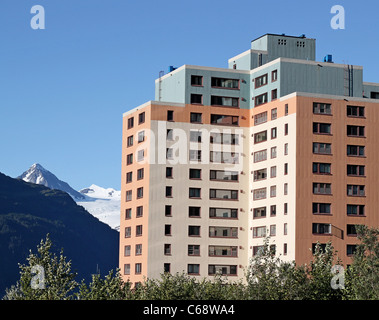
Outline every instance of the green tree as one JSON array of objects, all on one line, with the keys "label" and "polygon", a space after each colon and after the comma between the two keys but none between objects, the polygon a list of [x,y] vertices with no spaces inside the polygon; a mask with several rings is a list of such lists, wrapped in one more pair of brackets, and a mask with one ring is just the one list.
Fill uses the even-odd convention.
[{"label": "green tree", "polygon": [[118,268],[116,271],[112,270],[102,279],[100,274],[96,274],[92,276],[91,282],[87,285],[83,279],[80,285],[78,293],[76,295],[77,299],[84,300],[124,300],[132,298],[132,293],[130,289],[132,283],[128,282],[123,282],[120,274]]},{"label": "green tree", "polygon": [[248,299],[257,300],[286,300],[303,299],[309,282],[305,268],[299,268],[292,262],[285,262],[280,259],[280,257],[276,256],[269,244],[269,237],[266,237],[263,245],[257,254],[252,258],[248,269],[246,273]]},{"label": "green tree", "polygon": [[317,242],[313,254],[313,259],[307,267],[306,265],[306,271],[309,281],[307,288],[307,293],[306,298],[314,300],[341,300],[345,292],[343,288],[332,289],[332,280],[336,274],[332,272],[332,267],[336,265],[343,267],[341,262],[337,255],[337,253],[334,249],[331,242],[329,242],[323,247]]},{"label": "green tree", "polygon": [[358,240],[360,240],[353,255],[352,262],[346,273],[347,291],[346,299],[357,300],[379,300],[379,241],[378,243],[379,232],[379,228],[372,228],[362,225],[357,225],[356,228]]},{"label": "green tree", "polygon": [[9,300],[65,300],[74,298],[73,292],[79,284],[74,280],[77,274],[71,271],[71,261],[66,261],[66,258],[63,254],[63,248],[61,251],[59,257],[51,252],[52,242],[47,234],[46,241],[42,240],[37,247],[37,252],[35,255],[30,249],[29,257],[27,258],[28,264],[19,264],[20,272],[20,279],[16,284],[6,291],[4,299]]}]

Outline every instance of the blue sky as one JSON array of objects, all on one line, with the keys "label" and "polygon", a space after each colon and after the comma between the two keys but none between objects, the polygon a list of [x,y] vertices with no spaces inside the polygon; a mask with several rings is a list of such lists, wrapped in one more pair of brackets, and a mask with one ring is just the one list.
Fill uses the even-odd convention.
[{"label": "blue sky", "polygon": [[[379,67],[377,60],[379,49],[379,39],[377,14],[379,7],[378,1],[289,1],[200,0],[183,1],[71,0],[57,1],[47,0],[2,0],[0,11],[0,171],[14,178],[37,162],[78,190],[93,184],[120,189],[122,122],[122,113],[154,98],[154,81],[161,70],[167,71],[170,65],[178,67],[185,64],[219,67],[226,67],[229,58],[249,49],[250,41],[266,33],[282,33],[316,38],[316,57],[320,62],[326,54],[332,54],[335,62],[364,66],[364,81],[379,82]],[[34,5],[41,5],[45,8],[46,30],[33,30],[29,24],[33,16],[30,11]],[[342,5],[345,10],[345,30],[333,30],[329,24],[333,16],[330,12],[333,5]]]}]

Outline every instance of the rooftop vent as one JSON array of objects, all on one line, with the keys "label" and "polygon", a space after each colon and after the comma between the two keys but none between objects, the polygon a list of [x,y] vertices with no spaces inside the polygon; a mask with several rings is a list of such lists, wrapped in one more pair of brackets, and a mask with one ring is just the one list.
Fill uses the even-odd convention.
[{"label": "rooftop vent", "polygon": [[329,54],[324,57],[324,62],[333,63],[332,59],[332,55]]}]

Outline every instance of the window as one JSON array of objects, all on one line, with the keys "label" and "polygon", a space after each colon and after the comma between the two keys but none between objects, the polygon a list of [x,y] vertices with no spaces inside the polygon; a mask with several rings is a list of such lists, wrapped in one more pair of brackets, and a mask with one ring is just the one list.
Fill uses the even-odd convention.
[{"label": "window", "polygon": [[127,128],[130,129],[134,127],[134,117],[130,118],[127,120]]},{"label": "window", "polygon": [[313,183],[313,193],[316,194],[331,194],[331,184],[329,183]]},{"label": "window", "polygon": [[165,191],[165,196],[168,197],[172,197],[173,195],[173,191],[172,186],[166,186]]},{"label": "window", "polygon": [[212,218],[219,218],[236,219],[238,216],[238,209],[220,208],[210,208],[209,211],[209,217]]},{"label": "window", "polygon": [[284,208],[283,212],[284,210],[284,215],[287,215],[288,213],[288,203],[284,203]]},{"label": "window", "polygon": [[173,116],[174,118],[174,111],[172,110],[168,110],[167,113],[167,121],[172,121],[174,120]]},{"label": "window", "polygon": [[348,224],[347,225],[347,229],[346,227],[347,233],[347,235],[350,236],[357,236],[356,225]]},{"label": "window", "polygon": [[195,131],[191,130],[190,133],[190,141],[193,142],[199,142],[199,143],[201,142],[202,132],[200,131]]},{"label": "window", "polygon": [[276,166],[272,166],[270,169],[270,176],[271,178],[275,178],[277,174],[277,168]]},{"label": "window", "polygon": [[188,256],[200,256],[200,245],[188,245]]},{"label": "window", "polygon": [[190,122],[193,123],[202,123],[202,114],[200,113],[192,113],[191,111],[190,116]]},{"label": "window", "polygon": [[173,141],[174,140],[173,135],[173,130],[175,129],[167,129],[166,134],[166,140],[171,141]]},{"label": "window", "polygon": [[125,238],[127,238],[131,237],[131,227],[125,227]]},{"label": "window", "polygon": [[365,176],[365,166],[359,165],[347,165],[347,175],[356,176]]},{"label": "window", "polygon": [[365,155],[365,146],[349,145],[347,145],[347,155],[350,156],[364,157]]},{"label": "window", "polygon": [[288,104],[285,104],[285,110],[284,115],[287,116],[289,112],[289,108]]},{"label": "window", "polygon": [[331,224],[317,223],[313,223],[312,226],[312,233],[315,234],[331,234]]},{"label": "window", "polygon": [[201,179],[201,169],[189,169],[189,179]]},{"label": "window", "polygon": [[131,219],[132,211],[132,209],[131,208],[127,208],[125,211],[125,219]]},{"label": "window", "polygon": [[131,153],[132,154],[128,154],[127,157],[127,165],[131,165],[133,162],[133,154]]},{"label": "window", "polygon": [[232,257],[237,257],[237,246],[216,246],[213,245],[209,246],[209,252],[208,250],[209,256]]},{"label": "window", "polygon": [[142,217],[143,215],[143,206],[138,206],[136,209],[136,215],[137,219],[138,217]]},{"label": "window", "polygon": [[265,74],[259,77],[255,78],[255,88],[258,88],[262,86],[267,85],[268,81],[268,74]]},{"label": "window", "polygon": [[145,112],[143,112],[139,114],[138,117],[139,121],[138,119],[139,124],[141,124],[145,122]]},{"label": "window", "polygon": [[201,207],[194,207],[190,206],[189,209],[189,217],[200,217],[201,209]]},{"label": "window", "polygon": [[278,99],[277,98],[277,89],[275,89],[271,91],[271,101]]},{"label": "window", "polygon": [[331,154],[331,144],[329,143],[320,143],[314,142],[313,145],[313,153],[318,154]]},{"label": "window", "polygon": [[131,252],[131,247],[130,245],[126,245],[125,247],[124,245],[124,256],[130,256]]},{"label": "window", "polygon": [[211,114],[211,124],[231,125],[238,125],[238,116],[225,115],[221,115]]},{"label": "window", "polygon": [[188,236],[200,236],[200,226],[188,226]]},{"label": "window", "polygon": [[347,136],[364,137],[365,135],[365,127],[363,126],[347,125]]},{"label": "window", "polygon": [[163,267],[164,273],[170,273],[170,271],[171,267],[169,266],[171,266],[170,263],[164,263],[164,269]]},{"label": "window", "polygon": [[236,227],[220,227],[210,226],[209,229],[209,237],[220,237],[233,238],[237,238],[238,236],[238,228]]},{"label": "window", "polygon": [[134,135],[130,136],[127,138],[127,147],[129,147],[133,146],[133,139],[134,141],[133,136]]},{"label": "window", "polygon": [[284,229],[283,232],[284,235],[287,235],[288,229],[287,223],[284,223],[283,228]]},{"label": "window", "polygon": [[130,275],[130,264],[124,264],[124,275]]},{"label": "window", "polygon": [[284,175],[287,175],[288,173],[288,163],[284,163]]},{"label": "window", "polygon": [[142,255],[142,244],[137,244],[135,248],[135,255]]},{"label": "window", "polygon": [[266,192],[267,194],[267,188],[262,188],[258,189],[254,189],[253,192],[253,200],[256,200],[265,199],[267,195]]},{"label": "window", "polygon": [[267,160],[267,149],[263,150],[255,152],[254,153],[254,163],[262,161]]},{"label": "window", "polygon": [[270,236],[276,236],[276,225],[270,225]]},{"label": "window", "polygon": [[173,148],[167,148],[166,151],[166,159],[169,160],[173,160],[174,152],[173,153]]},{"label": "window", "polygon": [[288,193],[288,183],[284,183],[284,195],[287,195]]},{"label": "window", "polygon": [[139,162],[144,160],[145,150],[139,150],[137,154],[137,161]]},{"label": "window", "polygon": [[277,80],[278,78],[278,72],[277,70],[273,70],[271,74],[271,81],[273,82]]},{"label": "window", "polygon": [[189,150],[189,160],[192,161],[201,161],[201,150]]},{"label": "window", "polygon": [[330,214],[331,212],[331,204],[327,203],[313,203],[312,206],[313,214]]},{"label": "window", "polygon": [[172,206],[170,205],[165,205],[165,216],[168,217],[172,216]]},{"label": "window", "polygon": [[262,218],[266,217],[266,207],[260,207],[258,208],[254,208],[253,211],[253,218]]},{"label": "window", "polygon": [[238,107],[239,105],[239,98],[233,97],[212,96],[211,96],[211,105],[221,106],[234,107]]},{"label": "window", "polygon": [[350,256],[354,254],[357,248],[357,245],[349,245],[348,243],[347,248],[347,255]]},{"label": "window", "polygon": [[314,161],[313,166],[313,173],[318,174],[331,174],[331,164],[329,163],[315,163]]},{"label": "window", "polygon": [[145,139],[145,132],[144,130],[139,132],[138,133],[138,143],[140,143],[144,141]]},{"label": "window", "polygon": [[271,186],[270,189],[270,197],[276,197],[276,186]]},{"label": "window", "polygon": [[225,181],[238,181],[238,173],[237,171],[233,171],[215,170],[210,170],[210,180]]},{"label": "window", "polygon": [[352,216],[364,216],[365,214],[365,205],[360,205],[348,204],[347,207],[347,215]]},{"label": "window", "polygon": [[283,254],[286,255],[287,255],[288,250],[288,246],[287,243],[284,243],[283,246]]},{"label": "window", "polygon": [[237,265],[209,265],[208,268],[208,275],[213,275],[218,274],[226,276],[227,275],[231,276],[233,275],[237,275]]},{"label": "window", "polygon": [[191,94],[190,97],[190,103],[193,104],[202,104],[203,96],[200,94]]},{"label": "window", "polygon": [[214,143],[232,145],[238,145],[239,143],[239,135],[237,134],[219,133],[215,132],[211,132],[210,135],[210,143]]},{"label": "window", "polygon": [[314,104],[313,102],[313,113],[316,114],[326,114],[331,115],[331,104],[323,103],[319,103],[315,102]]},{"label": "window", "polygon": [[267,112],[268,111],[264,112],[258,114],[254,116],[254,125],[257,125],[267,122]]},{"label": "window", "polygon": [[277,128],[275,127],[273,128],[271,128],[271,139],[273,139],[277,138]]},{"label": "window", "polygon": [[209,193],[210,195],[210,199],[219,200],[238,200],[238,190],[234,190],[216,189],[210,189]]},{"label": "window", "polygon": [[264,248],[263,244],[262,246],[253,246],[253,256],[258,256],[263,252]]},{"label": "window", "polygon": [[142,263],[136,263],[135,266],[135,274],[141,274],[142,270]]},{"label": "window", "polygon": [[284,155],[288,155],[288,143],[285,143],[284,146]]},{"label": "window", "polygon": [[276,205],[271,205],[270,208],[270,216],[276,216]]},{"label": "window", "polygon": [[188,264],[187,269],[187,273],[190,275],[197,275],[199,274],[199,270],[200,266],[199,264]]},{"label": "window", "polygon": [[268,102],[268,94],[266,93],[259,95],[255,97],[255,105],[256,107],[260,105],[264,104]]},{"label": "window", "polygon": [[365,196],[365,186],[363,185],[347,185],[347,195],[350,196]]},{"label": "window", "polygon": [[254,134],[254,142],[255,144],[258,143],[262,142],[267,141],[267,130]]},{"label": "window", "polygon": [[137,227],[136,225],[136,236],[142,236],[142,225],[138,225]]},{"label": "window", "polygon": [[239,80],[237,79],[232,79],[220,78],[212,77],[211,80],[211,86],[214,87],[222,88],[237,89],[239,88]]},{"label": "window", "polygon": [[191,85],[194,86],[202,86],[203,84],[203,76],[195,75],[191,75]]},{"label": "window", "polygon": [[271,108],[271,120],[273,120],[277,119],[277,108],[273,108],[272,110]]},{"label": "window", "polygon": [[313,125],[313,133],[320,134],[331,134],[331,124],[325,123],[320,123],[314,122]]},{"label": "window", "polygon": [[141,188],[137,188],[137,199],[142,198],[143,198],[143,187],[139,187]]},{"label": "window", "polygon": [[132,190],[127,190],[126,193],[126,201],[131,201],[132,199]]},{"label": "window", "polygon": [[195,198],[197,199],[201,197],[201,188],[189,188],[189,198]]},{"label": "window", "polygon": [[347,108],[347,116],[350,117],[365,117],[365,107],[359,106],[352,106],[348,105]]},{"label": "window", "polygon": [[166,167],[166,178],[173,178],[173,168],[171,167]]},{"label": "window", "polygon": [[265,167],[264,169],[256,170],[254,172],[254,181],[257,181],[262,180],[267,178],[267,170]]},{"label": "window", "polygon": [[271,150],[271,159],[276,158],[277,154],[277,147],[272,147]]},{"label": "window", "polygon": [[284,126],[284,135],[288,135],[288,124],[287,122]]},{"label": "window", "polygon": [[237,153],[231,152],[211,151],[210,152],[210,162],[220,163],[224,163],[235,164],[239,163],[239,154]]},{"label": "window", "polygon": [[164,230],[165,236],[170,236],[171,234],[172,229],[170,224],[165,224],[165,226]]},{"label": "window", "polygon": [[127,172],[126,177],[126,183],[131,183],[132,181],[132,173],[134,172]]}]

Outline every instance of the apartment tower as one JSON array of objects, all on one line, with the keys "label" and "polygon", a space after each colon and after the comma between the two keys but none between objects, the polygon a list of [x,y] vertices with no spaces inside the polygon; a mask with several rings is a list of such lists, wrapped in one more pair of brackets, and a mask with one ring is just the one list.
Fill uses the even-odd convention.
[{"label": "apartment tower", "polygon": [[282,259],[302,264],[310,261],[316,243],[325,244],[330,240],[345,265],[349,263],[357,241],[355,225],[378,226],[379,188],[379,168],[376,162],[379,157],[379,84],[363,82],[363,67],[333,63],[331,55],[326,55],[322,62],[317,62],[315,56],[315,39],[282,35],[267,34],[252,41],[250,49],[230,59],[227,68],[219,68],[185,65],[160,76],[155,83],[155,101],[150,101],[125,113],[123,117],[121,221],[120,230],[120,268],[125,280],[137,283],[147,278],[157,278],[164,272],[184,272],[199,278],[212,277],[217,273],[227,275],[231,280],[243,278],[250,259],[259,252],[267,236],[271,250]]}]

